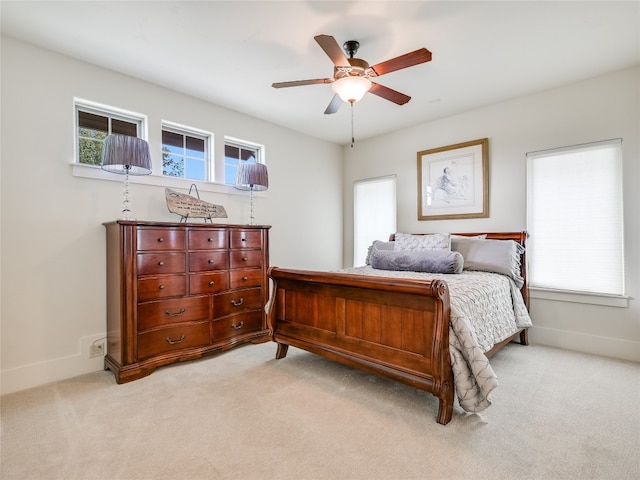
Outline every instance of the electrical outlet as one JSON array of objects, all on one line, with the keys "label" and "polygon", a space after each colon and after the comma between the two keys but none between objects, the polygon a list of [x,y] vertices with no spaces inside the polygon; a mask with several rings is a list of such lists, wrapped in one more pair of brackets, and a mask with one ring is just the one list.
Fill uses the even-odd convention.
[{"label": "electrical outlet", "polygon": [[89,358],[99,357],[105,355],[105,339],[101,339],[92,343],[89,348]]}]

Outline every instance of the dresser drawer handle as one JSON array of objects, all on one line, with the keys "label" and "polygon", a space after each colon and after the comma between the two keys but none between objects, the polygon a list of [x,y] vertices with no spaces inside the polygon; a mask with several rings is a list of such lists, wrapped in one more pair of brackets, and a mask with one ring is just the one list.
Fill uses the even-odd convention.
[{"label": "dresser drawer handle", "polygon": [[242,321],[238,324],[232,324],[231,327],[232,329],[236,329],[237,330],[242,328],[244,324],[244,322]]},{"label": "dresser drawer handle", "polygon": [[161,243],[164,242],[164,238],[161,237],[156,240]]},{"label": "dresser drawer handle", "polygon": [[167,309],[165,312],[165,314],[171,317],[175,317],[180,316],[185,313],[186,309],[182,308],[177,312],[175,313],[171,312]]},{"label": "dresser drawer handle", "polygon": [[241,298],[237,303],[235,300],[231,300],[231,302],[235,307],[239,306],[243,304],[243,300],[245,299]]},{"label": "dresser drawer handle", "polygon": [[248,261],[248,258],[247,257],[243,257],[242,260],[243,261]]},{"label": "dresser drawer handle", "polygon": [[178,344],[184,341],[185,339],[185,335],[181,335],[181,337],[177,340],[172,340],[172,339],[168,337],[165,339],[168,344],[173,345]]},{"label": "dresser drawer handle", "polygon": [[214,259],[210,259],[209,258],[208,263],[211,264],[215,263],[215,260]]},{"label": "dresser drawer handle", "polygon": [[246,276],[242,277],[242,279],[243,281],[247,281],[249,279],[247,278],[249,277]]},{"label": "dresser drawer handle", "polygon": [[216,283],[214,281],[210,281],[209,284],[209,286],[212,286]]},{"label": "dresser drawer handle", "polygon": [[242,243],[243,242],[246,242],[246,238],[242,237],[244,238],[241,238]]},{"label": "dresser drawer handle", "polygon": [[160,285],[158,288],[161,290],[165,289],[165,286],[164,285]]},{"label": "dresser drawer handle", "polygon": [[159,266],[164,266],[165,262],[164,264],[164,261],[161,261],[159,262],[158,263]]},{"label": "dresser drawer handle", "polygon": [[214,240],[213,238],[208,238],[208,240],[207,241],[211,243],[215,241]]}]

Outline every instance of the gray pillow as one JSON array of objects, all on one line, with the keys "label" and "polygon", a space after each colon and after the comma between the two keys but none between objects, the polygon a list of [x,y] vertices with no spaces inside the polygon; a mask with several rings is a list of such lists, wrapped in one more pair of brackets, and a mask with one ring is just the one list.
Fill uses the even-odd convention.
[{"label": "gray pillow", "polygon": [[372,244],[368,249],[368,251],[365,262],[366,265],[370,265],[370,260],[371,254],[374,249],[381,250],[394,251],[394,242],[386,241],[375,240]]},{"label": "gray pillow", "polygon": [[458,252],[454,252],[446,250],[416,251],[398,251],[380,250],[372,248],[370,257],[371,267],[375,269],[385,270],[404,271],[427,272],[432,273],[461,273],[463,269],[463,256]]},{"label": "gray pillow", "polygon": [[520,273],[521,267],[521,255],[524,251],[524,247],[513,240],[502,240],[480,239],[454,236],[452,239],[452,250],[461,253],[464,258],[464,270],[474,270],[491,272],[506,275],[513,279],[516,284],[520,289],[525,282]]}]

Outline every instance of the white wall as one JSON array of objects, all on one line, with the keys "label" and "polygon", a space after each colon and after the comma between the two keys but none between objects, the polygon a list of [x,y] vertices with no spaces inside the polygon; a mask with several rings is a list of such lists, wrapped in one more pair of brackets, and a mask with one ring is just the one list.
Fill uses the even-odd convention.
[{"label": "white wall", "polygon": [[[639,72],[635,69],[495,105],[373,139],[358,141],[353,149],[335,146],[217,106],[2,36],[1,55],[0,289],[1,389],[2,394],[101,369],[102,359],[88,359],[87,347],[91,341],[105,335],[105,237],[102,222],[116,219],[121,209],[122,179],[94,180],[72,176],[74,96],[148,114],[150,147],[159,156],[160,120],[168,120],[214,132],[218,154],[225,134],[266,144],[271,189],[256,198],[256,222],[271,225],[271,265],[324,270],[352,263],[352,181],[395,173],[398,179],[398,230],[416,232],[525,229],[525,154],[529,151],[615,137],[624,137],[627,289],[632,299],[628,309],[532,300],[531,311],[535,326],[530,337],[535,342],[640,361],[640,308],[637,301],[640,282],[640,241]],[[486,219],[417,222],[416,151],[484,137],[490,138],[490,217]],[[136,184],[131,187],[134,213],[143,220],[178,221],[166,208],[163,186]],[[200,193],[204,200],[224,205],[230,215],[225,223],[247,223],[248,199],[244,192]],[[314,189],[298,181],[301,176],[314,178]]]},{"label": "white wall", "polygon": [[[398,231],[410,232],[518,231],[526,229],[526,201],[525,156],[527,152],[619,137],[623,137],[626,279],[627,293],[631,298],[628,309],[535,299],[531,300],[531,313],[534,326],[531,331],[532,342],[636,361],[640,361],[640,217],[640,150],[639,145],[640,123],[640,70],[635,68],[545,92],[494,105],[371,139],[357,142],[353,148],[344,148],[344,251],[345,267],[352,264],[353,216],[352,190],[354,180],[393,174],[397,174],[398,208]],[[490,217],[485,219],[417,221],[417,151],[489,137],[490,175]],[[579,242],[580,238],[568,238],[567,242]]]},{"label": "white wall", "polygon": [[[122,177],[113,175],[112,181],[81,178],[71,175],[74,152],[73,98],[78,97],[148,115],[150,145],[155,162],[160,162],[160,123],[167,120],[214,132],[217,154],[221,154],[225,135],[265,144],[270,181],[270,190],[255,197],[256,222],[270,226],[270,265],[315,269],[333,269],[342,266],[342,220],[341,148],[236,112],[2,36],[1,55],[1,296],[0,307],[2,394],[101,369],[102,359],[88,359],[88,343],[105,335],[105,233],[102,223],[117,218],[121,211]],[[176,222],[180,218],[167,211],[163,185],[132,184],[131,192],[133,212],[138,219]],[[224,205],[230,217],[216,223],[248,223],[249,201],[247,193],[230,188],[219,193],[199,191],[203,200]],[[314,178],[313,190],[298,179]]]}]

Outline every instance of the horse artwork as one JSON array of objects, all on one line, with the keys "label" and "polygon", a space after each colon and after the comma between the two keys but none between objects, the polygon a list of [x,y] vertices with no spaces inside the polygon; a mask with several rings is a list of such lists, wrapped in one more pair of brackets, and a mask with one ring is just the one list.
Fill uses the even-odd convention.
[{"label": "horse artwork", "polygon": [[165,194],[168,210],[172,213],[177,214],[181,216],[180,222],[185,222],[190,218],[203,218],[205,222],[212,222],[212,218],[228,218],[227,212],[223,206],[214,204],[201,200],[197,197],[187,194],[180,193],[169,188],[165,188]]}]

